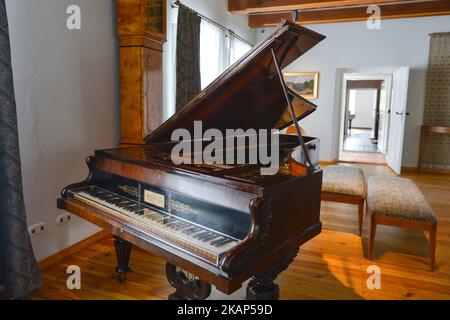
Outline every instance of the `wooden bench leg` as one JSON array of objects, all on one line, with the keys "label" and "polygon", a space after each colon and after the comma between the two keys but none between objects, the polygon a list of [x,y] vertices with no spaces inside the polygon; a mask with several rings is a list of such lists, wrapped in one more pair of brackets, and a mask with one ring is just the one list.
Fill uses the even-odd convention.
[{"label": "wooden bench leg", "polygon": [[362,233],[363,217],[364,209],[365,199],[361,199],[361,201],[358,205],[359,215],[359,234],[361,237]]},{"label": "wooden bench leg", "polygon": [[436,245],[437,227],[437,223],[433,223],[431,226],[429,233],[430,234],[429,241],[430,261],[431,271],[435,271],[435,265]]},{"label": "wooden bench leg", "polygon": [[374,245],[376,233],[377,224],[376,223],[375,218],[372,214],[370,217],[370,232],[369,241],[368,258],[369,260],[373,260],[374,258]]}]

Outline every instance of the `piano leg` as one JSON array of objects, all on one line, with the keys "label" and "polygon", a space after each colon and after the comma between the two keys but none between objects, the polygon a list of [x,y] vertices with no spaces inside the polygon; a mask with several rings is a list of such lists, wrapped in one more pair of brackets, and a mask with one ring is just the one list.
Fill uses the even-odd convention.
[{"label": "piano leg", "polygon": [[210,296],[211,292],[211,285],[203,280],[186,275],[183,271],[177,269],[177,267],[171,264],[167,263],[166,266],[166,275],[168,280],[172,287],[176,289],[175,293],[174,293],[169,296],[169,300],[204,300]]},{"label": "piano leg", "polygon": [[274,282],[278,275],[282,272],[287,269],[299,252],[299,248],[298,248],[289,252],[279,261],[275,264],[268,268],[260,274],[255,275],[249,283],[247,287],[246,300],[279,300],[279,292],[280,290],[278,285],[274,283]]},{"label": "piano leg", "polygon": [[116,271],[118,274],[118,279],[121,283],[125,282],[126,278],[126,273],[132,271],[129,265],[129,261],[132,248],[132,244],[125,240],[117,236],[114,236],[115,240],[114,242],[117,260],[118,264],[117,263]]}]

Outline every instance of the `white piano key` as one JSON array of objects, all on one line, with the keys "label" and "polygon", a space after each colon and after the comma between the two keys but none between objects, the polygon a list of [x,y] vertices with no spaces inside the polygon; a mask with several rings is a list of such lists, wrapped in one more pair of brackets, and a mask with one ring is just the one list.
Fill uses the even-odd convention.
[{"label": "white piano key", "polygon": [[[80,198],[97,206],[104,207],[125,216],[142,223],[147,226],[158,236],[163,237],[171,241],[175,241],[176,245],[195,250],[196,246],[199,250],[207,252],[214,256],[218,256],[236,246],[240,241],[230,237],[193,223],[175,216],[150,209],[141,204],[127,198],[105,190],[95,187],[91,187],[87,189],[78,191],[71,191],[75,198]],[[139,214],[134,211],[138,210]],[[131,207],[129,211],[127,207]]]}]

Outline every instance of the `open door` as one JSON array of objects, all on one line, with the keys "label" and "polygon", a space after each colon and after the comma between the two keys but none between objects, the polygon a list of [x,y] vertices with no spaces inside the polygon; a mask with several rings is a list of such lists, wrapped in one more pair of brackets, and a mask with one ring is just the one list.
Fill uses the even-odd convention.
[{"label": "open door", "polygon": [[394,172],[401,174],[403,149],[404,133],[407,111],[407,99],[409,76],[409,67],[402,67],[394,72],[393,79],[392,102],[390,116],[390,127],[388,143],[387,162]]},{"label": "open door", "polygon": [[392,80],[391,79],[387,80],[384,80],[381,85],[380,96],[380,104],[378,118],[379,118],[378,137],[378,148],[382,153],[386,153],[387,147],[388,138],[389,116],[388,112],[390,108],[391,86]]}]

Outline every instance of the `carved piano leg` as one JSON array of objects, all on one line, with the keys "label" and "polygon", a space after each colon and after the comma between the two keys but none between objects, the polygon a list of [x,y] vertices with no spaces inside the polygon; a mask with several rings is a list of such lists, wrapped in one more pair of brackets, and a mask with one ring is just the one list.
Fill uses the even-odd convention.
[{"label": "carved piano leg", "polygon": [[125,240],[119,237],[114,236],[115,240],[114,242],[117,259],[118,265],[117,263],[116,271],[118,274],[118,279],[121,283],[125,282],[126,278],[126,273],[132,271],[129,265],[129,261],[132,248],[132,244]]},{"label": "carved piano leg", "polygon": [[182,271],[177,269],[177,267],[171,264],[167,263],[166,266],[166,275],[168,280],[172,287],[176,289],[175,293],[174,293],[169,296],[169,300],[204,300],[210,296],[211,292],[211,286],[209,283],[197,278],[193,278],[186,274]]},{"label": "carved piano leg", "polygon": [[279,286],[273,282],[277,277],[282,272],[287,269],[299,252],[299,247],[298,249],[293,250],[288,253],[279,261],[275,264],[268,268],[263,272],[259,274],[255,275],[249,283],[247,287],[246,300],[279,300]]}]

